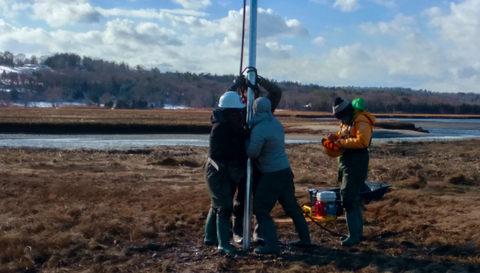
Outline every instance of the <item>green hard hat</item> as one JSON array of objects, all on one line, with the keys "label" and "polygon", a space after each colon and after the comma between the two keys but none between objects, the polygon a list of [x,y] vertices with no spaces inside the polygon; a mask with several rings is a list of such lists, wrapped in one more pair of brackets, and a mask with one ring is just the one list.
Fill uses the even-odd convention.
[{"label": "green hard hat", "polygon": [[352,106],[353,106],[355,110],[362,110],[362,111],[366,109],[366,104],[365,100],[361,98],[358,98],[352,101]]}]

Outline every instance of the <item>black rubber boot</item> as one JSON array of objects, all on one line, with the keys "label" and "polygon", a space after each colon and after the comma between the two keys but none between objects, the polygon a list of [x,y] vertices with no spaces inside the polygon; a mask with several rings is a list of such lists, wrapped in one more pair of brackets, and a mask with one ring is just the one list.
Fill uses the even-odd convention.
[{"label": "black rubber boot", "polygon": [[235,243],[240,245],[243,244],[243,222],[244,218],[242,217],[233,216],[233,240]]},{"label": "black rubber boot", "polygon": [[274,246],[265,245],[265,246],[258,248],[257,248],[253,251],[258,254],[268,255],[269,254],[279,254],[279,248]]}]

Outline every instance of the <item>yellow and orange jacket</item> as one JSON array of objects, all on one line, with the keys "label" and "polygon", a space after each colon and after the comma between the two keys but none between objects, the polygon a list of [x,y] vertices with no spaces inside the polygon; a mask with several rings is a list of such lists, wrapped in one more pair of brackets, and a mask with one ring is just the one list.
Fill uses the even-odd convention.
[{"label": "yellow and orange jacket", "polygon": [[373,126],[375,123],[375,118],[370,112],[366,111],[362,111],[360,112],[356,112],[351,125],[346,124],[342,122],[340,126],[340,130],[336,134],[337,140],[333,143],[336,145],[348,149],[361,149],[368,148],[370,144],[373,130]]}]

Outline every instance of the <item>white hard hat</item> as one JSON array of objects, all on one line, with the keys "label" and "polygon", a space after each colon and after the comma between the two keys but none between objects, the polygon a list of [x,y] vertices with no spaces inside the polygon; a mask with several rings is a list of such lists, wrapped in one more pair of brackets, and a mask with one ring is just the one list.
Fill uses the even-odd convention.
[{"label": "white hard hat", "polygon": [[218,106],[222,108],[245,108],[245,105],[242,103],[241,98],[236,92],[232,91],[227,91],[220,97]]}]

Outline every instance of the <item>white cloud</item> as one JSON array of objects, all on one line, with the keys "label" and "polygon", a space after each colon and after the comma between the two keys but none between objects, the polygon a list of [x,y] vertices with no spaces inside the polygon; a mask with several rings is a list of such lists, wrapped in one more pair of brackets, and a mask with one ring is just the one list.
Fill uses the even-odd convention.
[{"label": "white cloud", "polygon": [[226,7],[229,3],[229,1],[217,1],[217,4],[223,7]]},{"label": "white cloud", "polygon": [[426,15],[430,17],[438,17],[442,15],[442,10],[438,7],[434,7],[430,8],[426,10],[421,14]]},{"label": "white cloud", "polygon": [[365,23],[360,25],[360,29],[367,34],[372,35],[378,34],[397,35],[403,33],[403,34],[407,33],[411,33],[414,31],[411,26],[415,24],[415,19],[412,17],[406,16],[402,14],[398,14],[395,19],[390,22],[380,22],[375,24],[373,23]]},{"label": "white cloud", "polygon": [[308,1],[314,3],[318,4],[325,5],[329,3],[329,0],[310,0]]},{"label": "white cloud", "polygon": [[211,5],[211,1],[209,0],[172,0],[175,2],[181,5],[186,9],[194,9],[192,10],[204,9],[210,5]]},{"label": "white cloud", "polygon": [[[462,60],[451,58],[436,45],[427,43],[421,43],[412,39],[396,48],[381,48],[368,46],[358,43],[331,49],[328,54],[318,55],[306,55],[301,58],[275,59],[259,62],[259,71],[268,71],[267,77],[274,77],[292,81],[311,82],[329,86],[344,86],[348,85],[361,86],[401,86],[415,88],[424,88],[428,85],[435,88],[429,90],[449,92],[463,91],[458,88],[453,88],[455,84],[460,82],[458,76],[451,72],[451,68],[461,64]],[[478,77],[470,71],[461,71],[466,76]],[[474,82],[473,78],[468,78],[470,82]]]},{"label": "white cloud", "polygon": [[295,48],[291,45],[281,45],[277,42],[268,42],[264,45],[268,48],[273,51],[289,51]]},{"label": "white cloud", "polygon": [[459,77],[457,78],[465,79],[472,78],[472,77],[480,75],[480,71],[471,66],[466,66],[468,67],[464,67],[453,72]]},{"label": "white cloud", "polygon": [[333,6],[336,8],[339,8],[341,11],[346,12],[351,12],[357,10],[359,7],[358,0],[336,0]]},{"label": "white cloud", "polygon": [[[18,28],[1,21],[0,30],[0,48],[6,48],[13,44],[20,43],[31,46],[24,46],[26,54],[46,55],[59,52],[72,52],[84,56],[98,57],[106,60],[123,61],[133,65],[142,64],[148,67],[161,65],[172,70],[198,72],[208,72],[221,74],[232,73],[238,70],[238,60],[240,53],[241,23],[242,15],[241,11],[232,11],[225,17],[218,20],[208,20],[191,16],[179,16],[169,13],[164,13],[153,10],[141,10],[129,11],[118,9],[101,10],[97,9],[104,17],[117,16],[127,16],[167,20],[173,22],[173,28],[164,28],[152,22],[136,23],[131,20],[114,19],[106,23],[104,30],[79,33],[61,30],[49,32],[40,29]],[[308,30],[297,20],[283,18],[271,10],[265,10],[259,9],[259,20],[263,20],[269,24],[259,25],[258,55],[266,58],[283,59],[290,58],[290,52],[296,49],[292,45],[280,43],[277,38],[302,37],[308,36]],[[32,53],[32,48],[37,48],[43,50],[40,54],[36,51]],[[248,56],[248,46],[246,46],[246,56]],[[209,41],[213,36],[215,40]]]},{"label": "white cloud", "polygon": [[443,16],[436,7],[426,11],[427,14],[431,16],[430,21],[430,26],[441,29],[442,37],[443,39],[455,45],[460,49],[472,51],[478,54],[475,56],[480,56],[478,46],[480,43],[480,1],[476,0],[467,0],[458,4],[454,3],[450,3],[450,14]]},{"label": "white cloud", "polygon": [[96,10],[103,16],[108,17],[132,17],[136,18],[153,19],[158,19],[162,18],[162,13],[156,10],[152,9],[127,10],[118,8],[108,9],[98,8],[97,6]]},{"label": "white cloud", "polygon": [[375,3],[381,6],[388,8],[395,8],[397,7],[395,1],[396,0],[370,0],[370,1]]},{"label": "white cloud", "polygon": [[191,16],[204,17],[210,15],[207,13],[193,10],[175,9],[160,9],[161,14],[162,13],[173,14]]},{"label": "white cloud", "polygon": [[99,22],[101,16],[99,12],[87,2],[84,0],[38,0],[32,5],[33,15],[35,18],[45,20],[50,26],[57,27],[68,24],[85,23],[92,23]]},{"label": "white cloud", "polygon": [[326,44],[327,43],[325,38],[321,36],[320,36],[316,37],[316,38],[312,40],[312,43],[318,46],[325,46]]},{"label": "white cloud", "polygon": [[366,81],[379,79],[370,75],[378,75],[382,74],[383,67],[378,65],[375,56],[370,54],[370,49],[358,43],[350,45],[331,49],[328,54],[318,55],[305,55],[301,58],[279,59],[273,59],[266,61],[259,62],[259,71],[269,71],[265,76],[280,78],[286,80],[298,81],[306,83],[311,82],[329,86],[354,85],[367,84]]},{"label": "white cloud", "polygon": [[31,5],[30,3],[20,0],[0,0],[0,13],[1,15],[2,13],[5,18],[13,18],[17,16],[18,12],[29,8]]},{"label": "white cloud", "polygon": [[[93,6],[86,0],[23,0],[23,2],[14,0],[0,0],[0,10],[6,18],[12,18],[17,16],[18,12],[24,10],[31,9],[32,14],[35,19],[45,20],[51,26],[56,27],[60,27],[64,25],[72,25],[80,23],[98,23],[101,17],[125,17],[132,18],[155,19],[161,20],[166,19],[165,14],[173,14],[183,16],[187,16],[204,17],[209,15],[207,13],[190,9],[136,9],[138,10],[116,8],[108,9]],[[196,3],[195,1],[191,2],[186,1],[184,6],[195,8],[199,5],[205,5],[210,1],[206,1]]]},{"label": "white cloud", "polygon": [[102,37],[104,44],[117,46],[119,45],[127,47],[132,50],[141,51],[141,48],[146,45],[170,45],[179,46],[183,44],[180,40],[174,38],[176,32],[163,28],[161,28],[157,25],[153,23],[145,23],[135,24],[133,21],[116,19],[107,23],[105,32],[104,32]]},{"label": "white cloud", "polygon": [[[422,12],[428,20],[430,28],[424,29],[423,20],[415,20],[419,14],[408,16],[399,13],[389,21],[364,23],[358,28],[369,35],[388,35],[387,45],[383,36],[366,39],[364,43],[340,39],[349,33],[345,31],[333,31],[341,25],[332,25],[319,33],[328,32],[340,46],[333,47],[321,36],[309,38],[309,32],[300,20],[279,15],[271,9],[258,9],[257,66],[261,75],[280,80],[289,80],[327,85],[398,86],[430,89],[436,91],[480,91],[473,88],[480,85],[480,35],[480,1],[465,0],[460,3],[449,5],[450,9],[443,11],[436,6]],[[84,56],[96,57],[111,61],[124,61],[132,65],[140,64],[150,67],[159,65],[161,69],[222,74],[238,73],[242,24],[242,11],[232,10],[222,18],[212,20],[199,8],[171,10],[161,9],[144,9],[130,10],[118,8],[108,9],[91,6],[89,0],[58,0],[36,0],[26,1],[0,0],[0,14],[5,11],[2,5],[8,4],[8,11],[28,9],[28,3],[32,3],[31,10],[37,17],[46,21],[53,26],[83,22],[102,22],[93,29],[77,32],[63,30],[47,31],[40,28],[28,28],[17,22],[8,24],[6,19],[0,19],[0,49],[28,54],[45,55],[60,52],[72,52]],[[337,1],[335,7],[347,11],[352,11],[358,8],[359,1]],[[248,30],[246,36],[246,56],[248,56]],[[387,4],[391,1],[374,1],[378,4]],[[351,37],[358,37],[358,33],[352,33]],[[321,51],[314,46],[324,46]]]},{"label": "white cloud", "polygon": [[[174,26],[177,27],[186,27],[193,33],[211,36],[222,34],[231,42],[235,42],[240,41],[242,28],[242,11],[229,11],[228,16],[218,20],[210,21],[202,18],[198,18],[191,16],[170,16]],[[302,23],[294,19],[285,19],[281,17],[272,10],[266,10],[259,8],[257,21],[258,23],[257,36],[259,40],[264,39],[269,40],[267,39],[282,37],[306,37],[309,35],[308,31]],[[247,23],[249,20],[249,7],[247,7]],[[246,37],[248,37],[249,28],[247,27]]]},{"label": "white cloud", "polygon": [[[108,60],[123,61],[134,64],[143,64],[149,66],[156,65],[162,60],[173,63],[173,59],[178,56],[173,49],[181,49],[183,46],[183,42],[177,39],[177,35],[173,30],[160,27],[152,23],[141,23],[137,24],[131,21],[117,19],[107,23],[104,31],[91,31],[83,33],[78,33],[62,30],[48,32],[41,29],[24,28],[19,28],[9,25],[0,19],[0,47],[4,48],[5,44],[18,43],[44,48],[42,55],[47,55],[60,52],[71,52],[83,55],[100,58]],[[31,52],[25,52],[25,54],[34,54]]]},{"label": "white cloud", "polygon": [[207,13],[190,10],[178,10],[162,9],[158,10],[152,9],[143,9],[131,10],[115,8],[111,9],[105,9],[97,7],[96,9],[102,16],[109,17],[125,17],[132,18],[155,19],[162,20],[166,19],[166,15],[169,14],[183,15],[188,16],[203,17],[208,15]]}]

